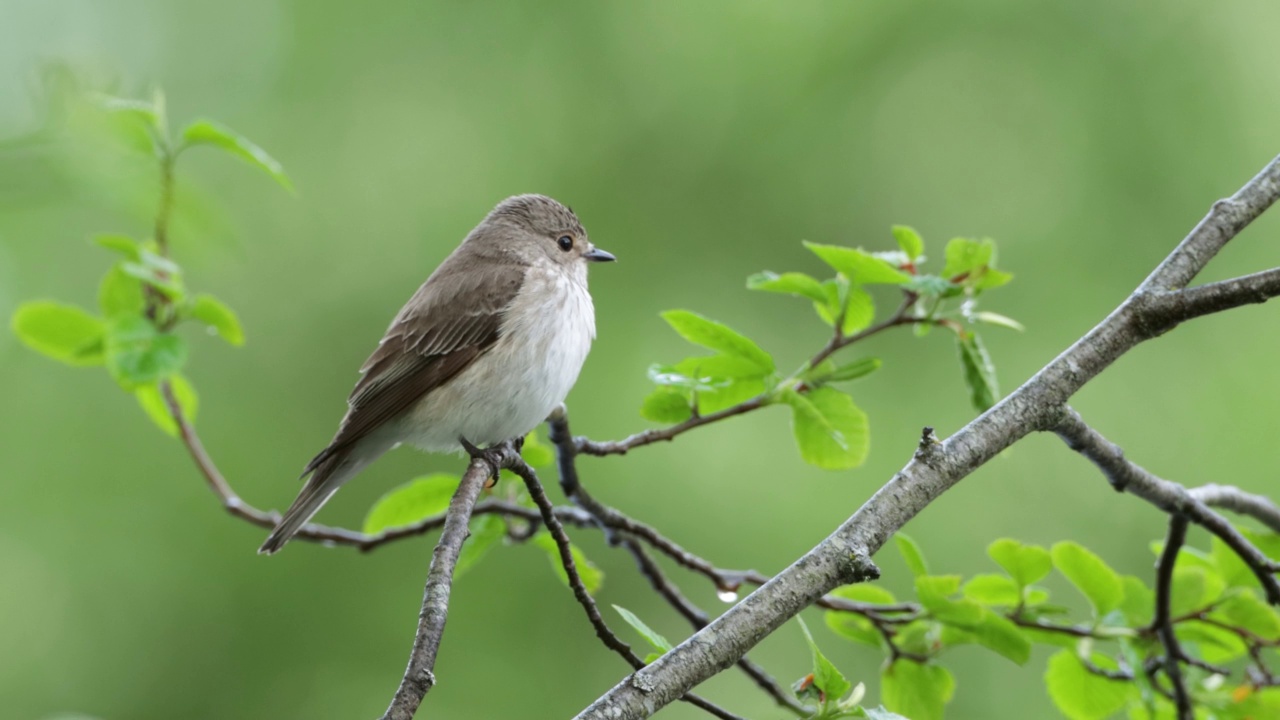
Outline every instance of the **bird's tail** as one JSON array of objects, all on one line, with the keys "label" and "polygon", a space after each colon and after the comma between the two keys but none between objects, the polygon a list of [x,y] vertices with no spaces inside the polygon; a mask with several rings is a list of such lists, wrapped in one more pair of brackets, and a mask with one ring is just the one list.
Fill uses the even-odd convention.
[{"label": "bird's tail", "polygon": [[367,452],[367,448],[356,447],[333,452],[329,449],[316,458],[321,462],[314,462],[308,466],[311,474],[303,489],[263,544],[258,550],[259,554],[274,554],[295,535],[298,531],[329,499],[343,484],[384,452],[386,448],[380,448],[374,453]]}]

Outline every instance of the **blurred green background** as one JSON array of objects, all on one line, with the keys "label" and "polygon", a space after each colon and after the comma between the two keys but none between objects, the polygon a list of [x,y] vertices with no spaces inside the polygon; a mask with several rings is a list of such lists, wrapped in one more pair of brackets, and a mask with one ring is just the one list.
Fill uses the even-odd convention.
[{"label": "blurred green background", "polygon": [[[1234,191],[1280,149],[1280,6],[1270,0],[1119,2],[911,1],[578,3],[85,0],[0,0],[0,135],[0,255],[0,316],[27,298],[55,298],[90,306],[108,255],[85,242],[95,232],[147,234],[156,194],[152,168],[43,139],[42,78],[59,65],[93,86],[139,97],[162,85],[174,124],[207,114],[253,138],[284,163],[300,191],[293,199],[255,171],[209,150],[184,155],[174,248],[194,288],[214,291],[240,311],[250,342],[239,351],[194,335],[189,373],[203,394],[199,428],[226,475],[251,503],[280,508],[294,497],[298,468],[329,439],[359,365],[403,301],[495,202],[512,193],[542,191],[575,206],[596,243],[622,260],[592,271],[600,337],[570,401],[575,431],[605,440],[641,429],[646,365],[689,353],[656,314],[673,306],[695,309],[755,336],[789,368],[821,345],[827,332],[801,301],[746,292],[743,278],[759,269],[820,271],[800,239],[889,248],[891,223],[914,224],[936,253],[951,235],[994,236],[1015,282],[991,294],[985,307],[1021,319],[1028,332],[986,331],[1005,389],[1015,387],[1119,303],[1217,198]],[[265,533],[224,515],[187,459],[100,370],[72,370],[35,355],[3,332],[0,350],[0,716],[27,719],[79,712],[108,720],[373,717],[384,708],[406,661],[432,541],[405,541],[369,555],[299,543],[272,560],[253,553]],[[825,473],[800,463],[782,408],[753,414],[623,458],[583,459],[581,469],[593,492],[723,566],[776,571],[820,540],[907,460],[923,424],[948,435],[972,417],[950,338],[899,333],[866,346],[887,363],[853,392],[872,420],[872,458],[856,472]],[[1272,494],[1280,337],[1270,305],[1204,319],[1133,352],[1074,399],[1082,413],[1148,468],[1189,484],[1218,480]],[[423,717],[569,717],[624,675],[625,666],[602,647],[536,547],[500,547],[456,585],[451,620]],[[1122,571],[1149,578],[1162,516],[1134,498],[1119,495],[1054,437],[1032,437],[967,480],[908,526],[938,572],[991,572],[984,547],[997,537],[1083,541]],[[959,680],[950,718],[1050,718],[1040,651],[1024,669],[977,648],[958,648],[944,660]],[[585,530],[574,537],[608,575],[599,600],[628,607],[674,640],[688,630],[645,586],[626,556]],[[461,458],[392,453],[335,498],[319,519],[356,525],[379,494],[419,473],[462,468]],[[1273,213],[1232,244],[1207,273],[1214,279],[1274,266],[1280,217]],[[786,683],[807,672],[807,650],[794,624],[765,641],[754,656]],[[701,692],[752,718],[786,717],[738,673],[711,680]],[[876,697],[879,657],[820,629],[826,653]],[[892,550],[880,554],[886,587],[904,593],[910,581]],[[711,609],[723,607],[702,580],[673,570],[684,591]],[[662,718],[704,717],[677,703]]]}]

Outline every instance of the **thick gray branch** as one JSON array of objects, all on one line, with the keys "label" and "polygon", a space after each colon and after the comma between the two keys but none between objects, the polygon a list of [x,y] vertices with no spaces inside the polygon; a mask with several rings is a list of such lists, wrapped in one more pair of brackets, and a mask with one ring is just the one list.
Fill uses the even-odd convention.
[{"label": "thick gray branch", "polygon": [[825,593],[840,585],[876,577],[879,573],[869,558],[906,522],[971,472],[1030,432],[1055,426],[1068,398],[1130,348],[1176,324],[1169,309],[1147,311],[1151,296],[1185,287],[1226,242],[1280,197],[1280,161],[1278,157],[1234,196],[1218,203],[1131,297],[1102,322],[999,403],[940,444],[926,437],[910,462],[831,535],[774,578],[658,660],[626,678],[577,716],[578,720],[620,720],[647,717],[708,678],[732,665],[757,643]]}]

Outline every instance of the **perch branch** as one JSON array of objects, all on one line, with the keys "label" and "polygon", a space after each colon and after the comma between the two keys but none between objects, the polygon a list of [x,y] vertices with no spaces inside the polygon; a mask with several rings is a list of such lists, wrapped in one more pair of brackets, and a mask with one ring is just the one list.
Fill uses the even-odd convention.
[{"label": "perch branch", "polygon": [[[490,467],[482,458],[475,458],[471,462],[450,502],[442,534],[433,554],[424,590],[424,596],[410,659],[402,680],[381,720],[411,720],[426,693],[430,691],[435,682],[433,668],[448,616],[448,605],[453,575],[462,544],[469,534],[468,527],[473,507],[490,474]],[[514,450],[504,445],[504,459],[509,460]]]}]

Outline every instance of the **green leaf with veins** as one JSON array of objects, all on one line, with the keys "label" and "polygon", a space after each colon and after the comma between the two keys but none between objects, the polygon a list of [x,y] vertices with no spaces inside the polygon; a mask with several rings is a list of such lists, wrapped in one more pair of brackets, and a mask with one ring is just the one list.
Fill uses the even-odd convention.
[{"label": "green leaf with veins", "polygon": [[686,310],[665,311],[662,316],[675,331],[690,342],[753,363],[762,375],[774,372],[775,367],[772,357],[753,341],[741,334],[722,324]]},{"label": "green leaf with veins", "polygon": [[820,281],[804,273],[796,272],[787,272],[780,275],[769,271],[765,271],[749,277],[747,281],[748,289],[791,295],[808,298],[816,302],[826,302],[826,294]]},{"label": "green leaf with veins", "polygon": [[1100,618],[1118,607],[1124,599],[1124,588],[1119,576],[1098,556],[1077,543],[1064,541],[1054,545],[1051,550],[1052,559],[1055,566],[1088,599],[1095,609],[1096,616]]},{"label": "green leaf with veins", "polygon": [[[142,409],[161,430],[172,437],[179,437],[179,428],[171,413],[158,383],[139,386],[134,392],[135,397]],[[175,398],[187,423],[194,425],[199,406],[198,395],[193,385],[182,374],[174,374],[169,378]]]},{"label": "green leaf with veins", "polygon": [[1021,601],[1021,589],[1017,582],[1004,575],[986,574],[980,574],[972,577],[963,585],[963,593],[966,598],[984,605],[993,606],[1010,607],[1015,606]]},{"label": "green leaf with veins", "polygon": [[869,429],[867,415],[856,406],[849,395],[829,387],[819,387],[803,395],[791,390],[785,391],[780,398],[791,406],[793,430],[802,458],[807,462],[818,467],[836,470],[856,467],[864,462],[869,448]]},{"label": "green leaf with veins", "polygon": [[234,155],[265,172],[288,191],[293,192],[294,188],[280,163],[255,144],[229,128],[209,120],[197,120],[186,127],[182,133],[183,148],[192,146],[203,145],[217,147]]},{"label": "green leaf with veins", "polygon": [[48,301],[32,301],[21,304],[11,318],[11,327],[16,336],[28,347],[48,357],[72,366],[91,366],[103,364],[104,358],[105,326],[102,320],[77,307]]},{"label": "green leaf with veins", "polygon": [[899,270],[885,260],[860,249],[815,243],[805,241],[804,245],[830,266],[847,277],[854,283],[859,285],[872,284],[900,284],[910,280],[910,275]]},{"label": "green leaf with veins", "polygon": [[850,362],[844,365],[837,365],[834,361],[828,360],[824,361],[817,366],[803,373],[800,377],[803,381],[813,384],[820,384],[855,380],[870,374],[880,368],[883,363],[877,358],[862,358]]},{"label": "green leaf with veins", "polygon": [[958,291],[958,287],[945,278],[932,275],[920,275],[911,277],[907,282],[902,283],[903,288],[923,297],[933,297],[946,296],[953,291]]}]

